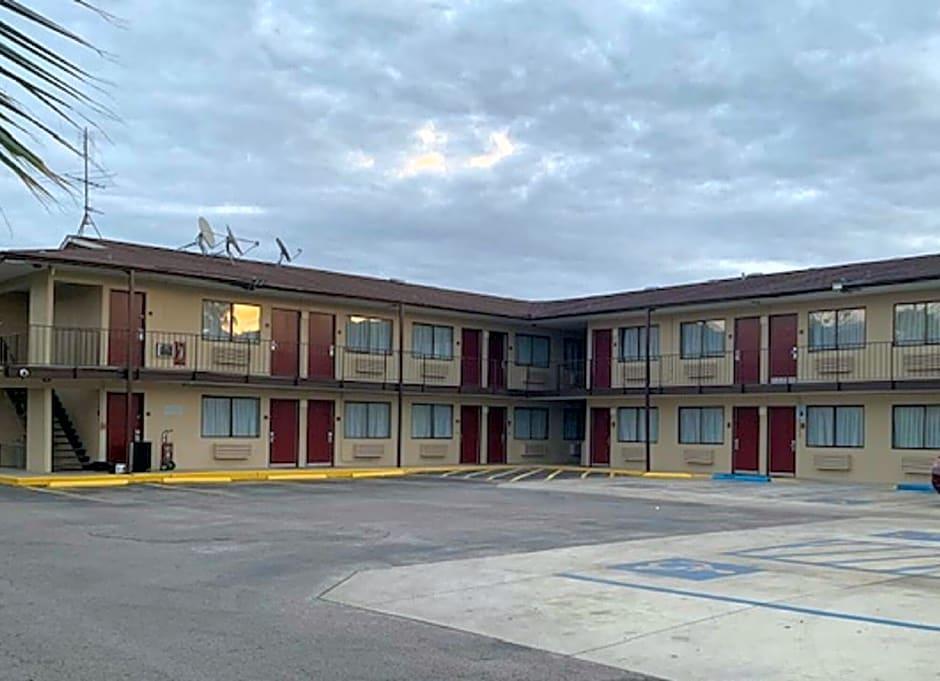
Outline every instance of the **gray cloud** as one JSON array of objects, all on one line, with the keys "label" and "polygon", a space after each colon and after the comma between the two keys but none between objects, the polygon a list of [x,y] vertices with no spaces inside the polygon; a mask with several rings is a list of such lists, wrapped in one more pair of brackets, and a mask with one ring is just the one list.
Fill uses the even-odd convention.
[{"label": "gray cloud", "polygon": [[[38,2],[118,56],[118,65],[81,58],[112,81],[112,105],[124,121],[106,126],[113,142],[100,145],[100,161],[117,175],[116,184],[97,199],[106,236],[177,245],[191,237],[197,212],[264,242],[267,257],[273,233],[303,248],[305,264],[483,291],[533,297],[569,296],[757,271],[940,250],[937,212],[940,159],[940,11],[931,1],[750,3],[710,0],[631,0],[585,3],[345,0],[340,3],[297,0],[116,1],[105,5],[129,22],[121,31],[53,0]],[[0,182],[0,202],[15,229],[0,244],[21,246],[56,243],[80,218],[71,203],[47,214],[9,179]],[[506,133],[513,151],[487,167],[472,167],[470,159],[494,152],[493,133]]]}]

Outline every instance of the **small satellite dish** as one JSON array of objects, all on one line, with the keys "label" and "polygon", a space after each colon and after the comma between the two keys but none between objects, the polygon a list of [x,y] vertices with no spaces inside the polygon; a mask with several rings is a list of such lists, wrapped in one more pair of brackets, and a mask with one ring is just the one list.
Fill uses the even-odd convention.
[{"label": "small satellite dish", "polygon": [[275,240],[279,248],[280,253],[278,263],[279,266],[285,262],[290,263],[302,253],[302,249],[298,249],[293,253],[291,253],[283,242],[279,237],[275,237]]},{"label": "small satellite dish", "polygon": [[244,252],[229,225],[226,225],[226,250],[231,258],[232,256],[232,250],[240,256],[244,256]]},{"label": "small satellite dish", "polygon": [[199,236],[206,246],[210,249],[216,247],[216,237],[208,220],[201,216],[198,218]]}]

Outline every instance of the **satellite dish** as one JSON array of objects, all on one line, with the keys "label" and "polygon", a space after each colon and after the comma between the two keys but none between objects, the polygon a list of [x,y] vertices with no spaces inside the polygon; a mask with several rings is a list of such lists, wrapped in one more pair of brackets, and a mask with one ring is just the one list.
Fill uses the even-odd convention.
[{"label": "satellite dish", "polygon": [[208,248],[214,248],[216,245],[216,237],[209,223],[205,218],[200,216],[198,219],[199,235],[201,239]]},{"label": "satellite dish", "polygon": [[230,256],[233,249],[239,256],[243,256],[244,253],[237,239],[233,233],[229,225],[226,225],[226,249]]},{"label": "satellite dish", "polygon": [[292,254],[283,242],[279,237],[275,237],[275,240],[279,248],[280,254],[278,262],[278,266],[285,262],[290,263],[298,256],[302,253],[302,249],[299,249]]}]

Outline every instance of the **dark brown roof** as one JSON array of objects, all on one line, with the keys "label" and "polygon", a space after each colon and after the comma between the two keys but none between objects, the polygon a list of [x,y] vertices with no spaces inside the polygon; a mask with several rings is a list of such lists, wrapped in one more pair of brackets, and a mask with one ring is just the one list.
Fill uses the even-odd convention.
[{"label": "dark brown roof", "polygon": [[756,275],[613,294],[560,300],[535,302],[445,289],[390,280],[242,259],[231,262],[227,259],[158,247],[107,240],[69,239],[62,247],[55,249],[2,251],[0,258],[115,269],[134,269],[141,272],[196,278],[257,289],[270,289],[377,301],[530,320],[643,310],[649,307],[657,308],[784,296],[829,291],[834,282],[843,282],[847,288],[906,283],[940,278],[940,254],[859,263],[763,275]]}]

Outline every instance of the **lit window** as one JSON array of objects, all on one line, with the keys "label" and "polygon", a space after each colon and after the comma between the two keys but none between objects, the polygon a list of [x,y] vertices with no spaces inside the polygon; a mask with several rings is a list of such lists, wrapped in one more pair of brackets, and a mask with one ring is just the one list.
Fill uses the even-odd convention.
[{"label": "lit window", "polygon": [[203,318],[202,333],[204,339],[211,340],[259,343],[261,331],[261,307],[256,305],[206,300],[203,304]]}]

